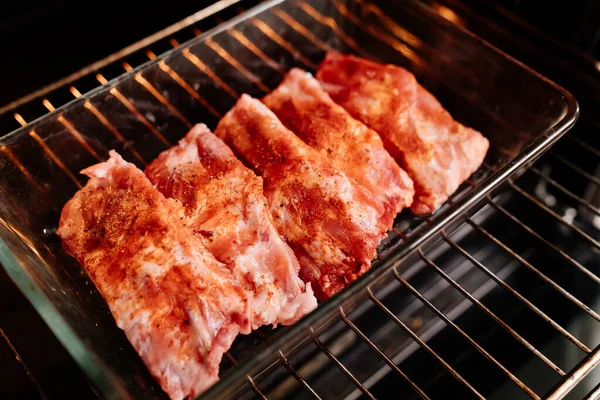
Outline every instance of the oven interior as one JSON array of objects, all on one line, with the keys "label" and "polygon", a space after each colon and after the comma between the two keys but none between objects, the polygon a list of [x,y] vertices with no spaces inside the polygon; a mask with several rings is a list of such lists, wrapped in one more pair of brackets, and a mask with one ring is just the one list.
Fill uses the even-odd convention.
[{"label": "oven interior", "polygon": [[[597,395],[599,349],[600,219],[600,144],[593,109],[596,105],[596,79],[588,74],[569,74],[570,63],[547,64],[556,55],[547,53],[525,40],[509,40],[506,25],[495,22],[496,9],[476,1],[469,5],[451,0],[426,2],[444,18],[464,26],[518,58],[538,53],[547,54],[528,63],[574,92],[583,112],[578,124],[527,170],[492,193],[462,225],[439,234],[435,240],[403,262],[402,267],[372,285],[348,312],[342,307],[319,329],[309,331],[308,339],[286,352],[267,370],[244,378],[246,383],[234,392],[236,398],[342,398],[372,397],[445,398],[450,393],[457,398],[537,398],[547,396],[577,398]],[[211,27],[220,24],[257,2],[240,1],[135,51],[24,103],[2,110],[1,121],[8,131],[98,86],[105,79],[111,79]],[[233,369],[239,360],[252,354],[248,342],[240,342],[224,361],[223,370]],[[263,328],[247,340],[266,343],[277,339],[280,333]],[[417,221],[403,219],[396,233],[400,239],[417,226]],[[485,167],[466,184],[455,200],[488,175]],[[578,71],[591,66],[575,55]],[[533,31],[531,41],[544,41]],[[204,110],[206,120],[213,118]],[[577,372],[577,379],[568,379]],[[516,27],[524,26],[513,20]]]}]

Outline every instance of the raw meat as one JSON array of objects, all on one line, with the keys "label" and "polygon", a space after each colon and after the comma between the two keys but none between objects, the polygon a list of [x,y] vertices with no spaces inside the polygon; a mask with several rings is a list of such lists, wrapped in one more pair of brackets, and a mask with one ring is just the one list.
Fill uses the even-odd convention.
[{"label": "raw meat", "polygon": [[295,68],[290,71],[279,86],[262,100],[278,117],[284,125],[310,146],[318,150],[340,170],[371,192],[386,208],[383,221],[386,226],[390,228],[396,215],[405,207],[411,206],[414,194],[413,182],[386,151],[378,134],[356,119],[330,98],[312,75],[300,69]]},{"label": "raw meat", "polygon": [[355,184],[318,152],[307,145],[285,127],[265,105],[247,95],[242,95],[234,107],[223,117],[215,131],[236,153],[264,179],[264,190],[277,228],[293,249],[300,262],[302,279],[310,282],[318,298],[325,299],[336,293],[370,268],[370,261],[375,255],[377,245],[385,235],[386,227],[380,220],[385,208],[364,188]]},{"label": "raw meat", "polygon": [[143,173],[132,164],[126,162],[112,150],[109,160],[83,170],[91,179],[65,206],[62,212],[58,233],[67,252],[74,256],[86,270],[106,301],[119,328],[123,329],[128,338],[162,388],[172,399],[193,398],[217,381],[219,365],[223,354],[230,346],[237,334],[250,332],[250,307],[244,291],[226,267],[215,259],[204,247],[203,240],[184,224],[183,210],[177,201],[166,198],[155,189]]},{"label": "raw meat", "polygon": [[185,209],[186,221],[195,231],[203,235],[207,241],[207,247],[219,261],[225,263],[246,291],[252,305],[253,313],[252,328],[256,329],[262,325],[292,324],[317,306],[310,284],[305,285],[298,275],[300,267],[294,254],[275,229],[262,187],[262,180],[236,158],[230,149],[202,123],[194,127],[179,144],[164,152],[146,169],[146,174],[159,191],[165,195],[181,201]]},{"label": "raw meat", "polygon": [[416,194],[411,209],[417,214],[432,213],[481,165],[489,147],[489,141],[478,132],[455,121],[436,99],[419,84],[411,73],[398,66],[381,64],[356,57],[330,52],[320,66],[316,76],[333,100],[342,106],[351,114],[379,133],[387,149],[396,159],[414,181]]}]

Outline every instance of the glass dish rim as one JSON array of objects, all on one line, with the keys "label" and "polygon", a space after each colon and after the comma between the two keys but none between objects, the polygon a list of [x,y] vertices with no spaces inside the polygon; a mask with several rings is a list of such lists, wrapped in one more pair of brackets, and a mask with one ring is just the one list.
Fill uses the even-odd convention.
[{"label": "glass dish rim", "polygon": [[[286,337],[297,337],[324,317],[334,312],[344,303],[362,291],[370,284],[412,254],[445,227],[459,221],[470,210],[483,201],[490,192],[536,159],[574,125],[579,115],[579,104],[568,91],[464,28],[438,16],[432,15],[441,24],[449,25],[454,29],[461,31],[507,60],[521,68],[524,73],[532,75],[562,95],[566,110],[561,119],[548,129],[539,128],[531,133],[536,138],[509,162],[484,180],[467,196],[438,214],[434,223],[423,226],[418,232],[392,251],[374,268],[292,326],[287,328],[285,334],[268,343],[263,343],[256,348],[255,357],[241,363],[226,374],[202,395],[203,398],[222,398],[235,389],[233,383],[238,381],[259,365],[266,365],[286,342]],[[15,234],[0,216],[0,261],[9,276],[24,294],[60,341],[97,388],[109,398],[126,394],[126,390],[116,383],[110,369],[72,328],[61,313],[43,292],[33,276],[29,274],[6,244],[2,234]],[[107,92],[121,82],[132,78],[138,73],[180,52],[182,48],[203,42],[207,39],[284,2],[294,0],[267,0],[241,14],[150,60],[71,101],[51,112],[1,137],[0,144],[34,129],[41,124],[101,93]],[[411,0],[412,5],[430,14],[434,14],[427,5]],[[389,0],[394,3],[399,3],[395,0]],[[45,262],[39,258],[37,262]]]}]

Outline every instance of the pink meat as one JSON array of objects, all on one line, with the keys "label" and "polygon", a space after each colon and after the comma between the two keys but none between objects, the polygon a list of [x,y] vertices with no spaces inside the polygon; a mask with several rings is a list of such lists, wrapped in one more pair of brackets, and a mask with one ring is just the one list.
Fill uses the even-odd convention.
[{"label": "pink meat", "polygon": [[223,353],[229,348],[237,334],[250,332],[250,309],[245,292],[225,266],[215,259],[205,247],[202,239],[184,224],[183,210],[178,202],[166,198],[155,189],[143,173],[132,164],[126,162],[112,150],[110,159],[81,171],[91,179],[64,207],[57,232],[67,252],[74,256],[86,270],[106,301],[117,323],[163,389],[173,399],[194,398],[217,381],[219,366]]},{"label": "pink meat", "polygon": [[436,99],[419,84],[411,73],[396,65],[385,65],[348,55],[329,52],[317,71],[316,77],[334,101],[342,106],[351,114],[379,133],[387,149],[408,173],[415,185],[415,198],[411,208],[417,214],[433,213],[482,163],[489,147],[489,141],[478,132],[455,121]]},{"label": "pink meat", "polygon": [[218,260],[226,264],[238,281],[246,289],[253,311],[252,328],[256,329],[262,325],[292,324],[316,307],[316,299],[309,284],[305,285],[298,275],[300,267],[294,254],[275,229],[262,187],[262,180],[240,162],[220,139],[213,135],[205,125],[200,124],[195,126],[178,145],[162,153],[146,170],[147,176],[164,195],[181,201],[185,209],[186,223],[206,238],[208,248]]}]

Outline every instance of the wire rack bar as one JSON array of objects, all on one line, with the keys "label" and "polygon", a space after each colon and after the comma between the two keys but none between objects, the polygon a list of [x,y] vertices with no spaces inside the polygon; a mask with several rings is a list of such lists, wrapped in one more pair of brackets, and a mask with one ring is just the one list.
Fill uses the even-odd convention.
[{"label": "wire rack bar", "polygon": [[399,327],[432,356],[461,383],[470,389],[472,393],[480,399],[484,400],[485,398],[464,378],[428,345],[420,338],[403,322],[383,304],[380,300],[375,297],[370,288],[367,288],[366,291],[369,298],[382,310],[387,314],[389,318],[395,322]]},{"label": "wire rack bar", "polygon": [[595,183],[596,185],[600,185],[600,178],[590,174],[561,155],[560,155],[553,151],[549,153],[560,162],[574,171],[584,177],[588,180]]},{"label": "wire rack bar", "polygon": [[600,250],[600,243],[595,239],[571,223],[567,221],[532,195],[528,193],[520,187],[509,177],[508,183],[512,189],[520,194],[538,206],[560,223],[566,227],[572,230],[587,241],[596,248]]},{"label": "wire rack bar", "polygon": [[[547,365],[560,375],[564,376],[566,373],[532,345],[524,338],[501,319],[480,301],[461,286],[447,274],[434,262],[425,255],[421,254],[421,258],[426,264],[435,269],[437,273],[441,276],[452,286],[479,308],[489,316],[498,324],[535,355]],[[397,280],[400,276],[396,274]]]},{"label": "wire rack bar", "polygon": [[581,147],[591,153],[599,157],[600,157],[600,150],[597,149],[583,140],[573,135],[569,134],[570,135],[565,135],[565,138],[567,138],[575,143],[576,143]]},{"label": "wire rack bar", "polygon": [[261,400],[268,400],[266,396],[262,393],[255,383],[253,379],[248,375],[246,375],[246,378],[252,389],[255,393]]},{"label": "wire rack bar", "polygon": [[362,340],[380,357],[385,361],[388,366],[402,377],[422,399],[428,400],[430,399],[422,389],[402,371],[399,367],[368,338],[346,315],[342,308],[340,307],[339,313],[342,319],[357,335]]},{"label": "wire rack bar", "polygon": [[568,375],[564,377],[562,381],[553,389],[551,391],[545,399],[548,400],[559,400],[564,398],[583,378],[600,363],[600,346],[598,346],[588,355],[574,368],[572,369]]},{"label": "wire rack bar", "polygon": [[222,47],[218,44],[211,39],[213,38],[209,38],[204,42],[223,59],[224,59],[236,69],[245,77],[254,84],[265,93],[269,93],[269,88],[263,84],[261,80],[251,72],[231,55]]},{"label": "wire rack bar", "polygon": [[514,251],[504,243],[491,234],[491,233],[468,218],[467,223],[473,227],[497,245],[545,282],[551,286],[563,296],[568,299],[585,312],[600,322],[600,316],[588,306],[554,281],[548,277],[521,256]]},{"label": "wire rack bar", "polygon": [[307,28],[303,25],[293,19],[291,16],[280,9],[274,9],[272,13],[282,19],[286,24],[306,38],[312,43],[324,51],[332,51],[333,49],[326,43],[322,41]]},{"label": "wire rack bar", "polygon": [[567,261],[578,269],[595,282],[595,283],[600,284],[600,278],[576,260],[541,236],[540,234],[536,232],[530,227],[523,222],[508,211],[502,206],[490,200],[489,204],[495,209],[507,217],[529,233],[554,251]]},{"label": "wire rack bar", "polygon": [[49,398],[29,368],[25,363],[21,357],[19,353],[1,327],[0,328],[0,336],[4,341],[7,345],[17,361],[20,364],[28,378],[31,381],[40,397],[44,400],[48,400]]},{"label": "wire rack bar", "polygon": [[[457,325],[441,311],[436,307],[417,290],[394,270],[394,277],[402,284],[428,308],[432,311],[449,326],[450,326],[472,345],[476,350],[497,367],[503,371],[511,380],[533,399],[537,399],[541,398],[499,362],[488,352]],[[419,249],[419,254],[422,260],[427,263],[429,261]]]},{"label": "wire rack bar", "polygon": [[449,238],[446,234],[442,232],[443,239],[447,243],[492,279],[499,285],[505,289],[529,308],[579,348],[586,353],[590,353],[591,350],[563,327],[551,318],[538,307],[513,288],[501,279],[488,268],[475,258],[457,243]]},{"label": "wire rack bar", "polygon": [[127,47],[72,74],[51,84],[31,93],[0,108],[0,115],[14,109],[35,99],[46,95],[51,92],[76,80],[99,70],[118,61],[124,57],[142,49],[187,27],[238,3],[243,0],[221,0],[174,24],[147,37]]},{"label": "wire rack bar", "polygon": [[540,171],[535,167],[530,167],[529,170],[548,183],[559,190],[570,198],[582,205],[595,214],[600,215],[600,209],[594,206],[582,198],[576,195],[567,189],[559,183],[553,179],[547,176]]},{"label": "wire rack bar", "polygon": [[364,395],[371,399],[376,399],[363,384],[354,376],[316,336],[313,329],[311,327],[310,333],[314,343],[318,346],[321,351],[345,374]]},{"label": "wire rack bar", "polygon": [[600,399],[600,383],[597,384],[588,394],[584,399],[585,400],[596,400]]},{"label": "wire rack bar", "polygon": [[318,399],[322,399],[320,397],[313,389],[302,377],[291,365],[283,353],[279,350],[279,358],[283,365],[288,371],[313,398]]}]

